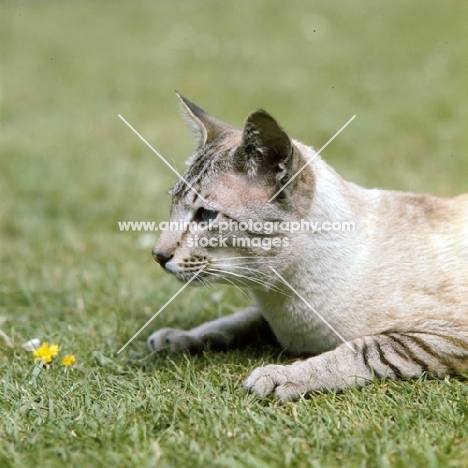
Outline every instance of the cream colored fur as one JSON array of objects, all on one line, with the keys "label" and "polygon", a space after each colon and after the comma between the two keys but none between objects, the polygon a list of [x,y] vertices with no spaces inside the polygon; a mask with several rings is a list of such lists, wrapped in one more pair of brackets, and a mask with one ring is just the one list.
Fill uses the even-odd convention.
[{"label": "cream colored fur", "polygon": [[[218,121],[181,97],[186,112],[202,137],[201,146],[190,162],[186,176],[207,201],[202,201],[179,183],[175,188],[171,220],[191,220],[202,208],[218,212],[217,223],[226,212],[231,217],[265,219],[307,219],[317,221],[354,221],[356,230],[350,232],[332,231],[288,233],[289,246],[267,252],[256,250],[188,248],[186,241],[194,232],[164,232],[152,253],[167,271],[185,282],[202,268],[201,282],[222,281],[250,287],[258,305],[237,314],[207,323],[189,331],[165,329],[156,332],[147,340],[151,349],[196,350],[213,343],[227,345],[256,326],[269,326],[286,351],[316,356],[289,366],[270,365],[256,369],[246,381],[246,387],[263,396],[272,393],[284,399],[293,399],[315,390],[330,389],[340,390],[355,384],[361,385],[374,378],[416,377],[424,371],[439,377],[468,369],[468,195],[448,199],[383,190],[369,190],[345,181],[309,147],[288,137],[267,113],[250,114],[242,133]],[[310,166],[284,192],[282,200],[267,201],[286,180],[308,161]],[[272,265],[306,301],[307,305],[269,270]],[[220,159],[219,169],[206,169],[211,157]]]}]

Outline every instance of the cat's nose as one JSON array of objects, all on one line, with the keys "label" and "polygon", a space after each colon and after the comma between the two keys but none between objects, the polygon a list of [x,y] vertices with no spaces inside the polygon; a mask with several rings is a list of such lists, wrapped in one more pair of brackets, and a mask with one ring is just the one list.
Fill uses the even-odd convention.
[{"label": "cat's nose", "polygon": [[152,251],[152,255],[156,262],[157,262],[164,268],[166,263],[171,259],[173,258],[173,254],[159,250],[159,249],[154,248]]}]

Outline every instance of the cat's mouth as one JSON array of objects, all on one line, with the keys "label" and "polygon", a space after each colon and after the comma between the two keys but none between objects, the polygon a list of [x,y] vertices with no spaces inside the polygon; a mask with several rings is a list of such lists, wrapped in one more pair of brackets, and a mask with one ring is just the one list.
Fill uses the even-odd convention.
[{"label": "cat's mouth", "polygon": [[214,283],[229,284],[239,289],[247,287],[251,289],[259,289],[271,292],[277,292],[284,295],[288,295],[283,289],[271,281],[271,277],[255,269],[258,259],[249,259],[248,263],[243,262],[239,264],[233,263],[227,265],[222,258],[215,260],[208,261],[205,257],[197,257],[176,261],[172,256],[168,261],[161,265],[164,271],[172,275],[181,282],[186,284],[190,283],[195,286],[206,286]]},{"label": "cat's mouth", "polygon": [[170,268],[170,264],[168,268],[164,268],[166,272],[172,274],[175,278],[184,283],[188,283],[189,282],[195,285],[200,285],[205,284],[209,282],[208,277],[204,271],[206,265],[201,266],[198,268],[182,269],[174,268]]},{"label": "cat's mouth", "polygon": [[173,255],[162,257],[162,255],[158,254],[153,251],[153,257],[160,265],[164,271],[174,276],[175,278],[184,283],[193,282],[193,284],[205,284],[210,282],[204,270],[207,266],[207,263],[203,260],[194,259],[188,260],[187,259],[180,262],[176,262]]}]

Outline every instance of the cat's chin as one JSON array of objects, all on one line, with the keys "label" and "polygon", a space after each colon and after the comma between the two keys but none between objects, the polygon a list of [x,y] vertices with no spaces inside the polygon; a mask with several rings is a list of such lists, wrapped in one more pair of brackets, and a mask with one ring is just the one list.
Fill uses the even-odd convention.
[{"label": "cat's chin", "polygon": [[191,273],[183,272],[175,272],[166,270],[166,272],[170,274],[180,282],[185,284],[190,282],[190,286],[199,286],[206,285],[213,282],[204,276],[203,278],[201,274],[189,272]]}]

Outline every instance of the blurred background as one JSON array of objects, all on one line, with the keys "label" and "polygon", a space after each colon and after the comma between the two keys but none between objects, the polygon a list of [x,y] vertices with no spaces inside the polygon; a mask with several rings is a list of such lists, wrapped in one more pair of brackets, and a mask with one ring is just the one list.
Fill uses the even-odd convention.
[{"label": "blurred background", "polygon": [[[354,113],[358,117],[321,155],[345,178],[367,186],[427,192],[449,197],[467,191],[468,105],[468,16],[466,2],[425,0],[383,2],[322,0],[312,2],[251,0],[224,2],[212,0],[182,1],[5,1],[1,1],[0,243],[0,316],[10,334],[28,337],[38,326],[46,336],[66,332],[72,341],[108,338],[111,349],[117,336],[122,341],[181,286],[163,274],[151,258],[151,244],[157,236],[118,232],[118,220],[166,220],[171,199],[165,194],[175,181],[175,177],[116,115],[121,114],[180,171],[193,148],[191,135],[179,112],[175,89],[210,113],[240,129],[248,112],[261,107],[275,116],[291,136],[319,149]],[[198,324],[203,317],[226,312],[246,302],[237,291],[227,292],[221,304],[213,291],[193,290],[170,309],[158,324]]]}]

